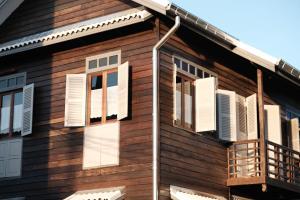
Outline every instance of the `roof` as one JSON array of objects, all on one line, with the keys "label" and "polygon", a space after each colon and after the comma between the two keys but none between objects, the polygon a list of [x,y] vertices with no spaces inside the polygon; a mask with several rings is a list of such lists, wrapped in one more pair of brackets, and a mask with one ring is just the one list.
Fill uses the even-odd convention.
[{"label": "roof", "polygon": [[15,11],[24,0],[0,0],[0,25]]},{"label": "roof", "polygon": [[[287,63],[281,59],[276,58],[247,44],[242,42],[236,38],[214,26],[189,12],[181,8],[175,4],[168,0],[132,0],[140,4],[156,11],[170,17],[180,16],[185,26],[216,43],[224,47],[230,51],[248,60],[273,72],[275,72],[287,79],[291,80],[299,86],[300,86],[300,72],[294,67],[290,65],[282,68],[283,63]],[[163,11],[161,10],[166,9]]]},{"label": "roof", "polygon": [[118,187],[114,188],[110,188],[100,189],[89,190],[79,191],[68,197],[63,200],[86,200],[97,199],[116,200],[120,200],[124,199],[124,187]]},{"label": "roof", "polygon": [[97,33],[137,23],[142,22],[150,18],[152,14],[142,8],[135,8],[105,16],[99,17],[65,26],[47,31],[40,33],[31,35],[1,44],[0,45],[0,57],[3,56],[8,55],[26,50],[32,49],[57,43]]},{"label": "roof", "polygon": [[201,193],[197,191],[192,190],[180,187],[174,186],[170,186],[170,191],[171,199],[174,200],[212,200],[225,199],[221,197],[217,197],[207,194]]}]

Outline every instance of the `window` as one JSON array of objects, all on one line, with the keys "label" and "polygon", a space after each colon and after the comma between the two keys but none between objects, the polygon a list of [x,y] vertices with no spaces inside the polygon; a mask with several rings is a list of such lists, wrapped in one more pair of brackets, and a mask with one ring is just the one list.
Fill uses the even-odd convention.
[{"label": "window", "polygon": [[179,126],[181,126],[188,129],[192,129],[194,126],[193,118],[194,102],[195,97],[194,94],[194,81],[187,77],[183,75],[179,74],[177,74],[176,79],[176,119],[175,124]]},{"label": "window", "polygon": [[3,134],[7,134],[20,133],[22,128],[23,100],[23,90],[16,90],[18,91],[14,91],[7,93],[1,94],[0,97],[1,106],[0,119],[0,133]]},{"label": "window", "polygon": [[15,135],[23,135],[31,134],[32,122],[33,98],[33,94],[34,84],[26,85],[26,73],[19,73],[16,74],[5,76],[0,77],[0,136],[7,136],[11,137]]},{"label": "window", "polygon": [[[174,121],[175,125],[191,130],[196,130],[196,119],[195,119],[197,115],[195,111],[196,110],[196,81],[203,78],[215,77],[217,75],[200,66],[196,64],[186,60],[178,57],[174,57],[173,61],[175,66],[174,71],[176,71],[175,85],[176,91],[173,92],[177,94],[173,96],[175,99],[174,108],[175,112],[174,117],[175,117]],[[215,103],[213,99],[211,103]],[[213,86],[212,90],[215,90]],[[206,83],[200,84],[205,85]]]},{"label": "window", "polygon": [[112,69],[113,68],[118,67],[121,63],[121,52],[119,51],[114,51],[116,52],[111,52],[90,57],[89,56],[86,60],[86,71],[87,73],[96,72],[100,70]]},{"label": "window", "polygon": [[88,76],[88,106],[89,110],[88,111],[88,124],[106,123],[106,121],[113,120],[117,120],[118,108],[118,69],[113,69],[111,70],[107,70],[96,73],[90,74]]},{"label": "window", "polygon": [[0,178],[11,177],[16,177],[21,175],[21,167],[22,147],[22,140],[23,139],[19,138],[17,139],[1,140],[0,143]]}]

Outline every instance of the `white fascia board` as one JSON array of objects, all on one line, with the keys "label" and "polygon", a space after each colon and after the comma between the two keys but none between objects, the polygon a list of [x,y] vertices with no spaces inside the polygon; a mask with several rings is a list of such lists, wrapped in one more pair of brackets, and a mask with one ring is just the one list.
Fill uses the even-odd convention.
[{"label": "white fascia board", "polygon": [[168,0],[132,0],[135,2],[146,7],[156,11],[165,15],[166,15],[166,11],[170,9],[171,5],[171,2]]},{"label": "white fascia board", "polygon": [[24,0],[4,0],[0,2],[0,25],[15,11]]},{"label": "white fascia board", "polygon": [[259,50],[249,45],[239,41],[236,41],[234,45],[237,46],[231,51],[233,52],[240,56],[245,58],[252,62],[257,64],[274,72],[275,72],[275,66],[279,64],[280,59],[278,59]]}]

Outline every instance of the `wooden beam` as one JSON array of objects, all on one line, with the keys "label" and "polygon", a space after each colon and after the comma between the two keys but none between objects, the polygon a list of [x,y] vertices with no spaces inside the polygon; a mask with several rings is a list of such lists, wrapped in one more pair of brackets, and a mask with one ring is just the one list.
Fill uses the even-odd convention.
[{"label": "wooden beam", "polygon": [[264,181],[263,181],[265,184],[266,180],[266,169],[267,171],[266,164],[266,147],[265,143],[266,139],[265,134],[265,128],[264,109],[264,102],[263,79],[263,73],[261,69],[257,69],[257,84],[258,96],[257,94],[258,102],[258,108],[259,120],[259,124],[260,144],[260,149],[261,169],[261,177],[262,177]]}]

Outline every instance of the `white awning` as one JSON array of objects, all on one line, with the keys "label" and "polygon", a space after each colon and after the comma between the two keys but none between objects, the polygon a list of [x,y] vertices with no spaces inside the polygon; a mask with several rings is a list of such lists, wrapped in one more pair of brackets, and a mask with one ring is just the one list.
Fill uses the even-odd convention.
[{"label": "white awning", "polygon": [[201,193],[200,192],[188,189],[175,186],[170,186],[170,190],[171,198],[173,200],[212,200],[225,199],[221,197],[220,198],[214,197],[212,195]]},{"label": "white awning", "polygon": [[68,197],[63,200],[96,200],[100,199],[107,200],[123,200],[124,198],[124,187],[117,187],[115,188],[97,189],[91,190],[79,191]]},{"label": "white awning", "polygon": [[106,31],[145,21],[150,18],[152,14],[142,8],[136,8],[100,17],[61,27],[44,32],[28,36],[18,39],[1,44],[0,45],[0,57],[11,54],[21,52],[27,50],[49,45],[74,39],[89,35]]}]

